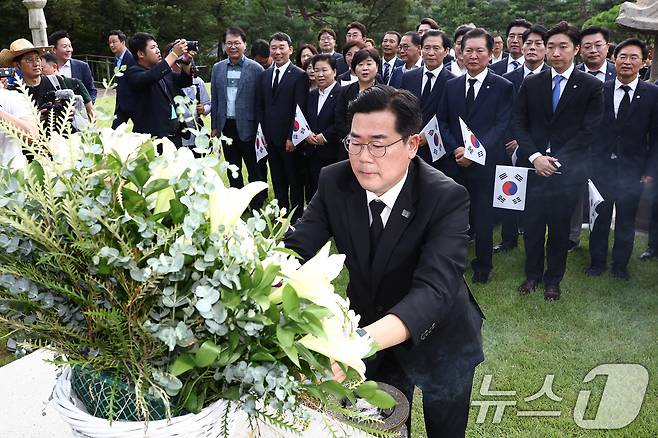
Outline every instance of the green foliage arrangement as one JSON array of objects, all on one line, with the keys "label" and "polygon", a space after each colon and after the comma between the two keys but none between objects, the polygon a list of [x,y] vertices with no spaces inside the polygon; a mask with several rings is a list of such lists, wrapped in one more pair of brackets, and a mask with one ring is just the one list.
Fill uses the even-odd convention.
[{"label": "green foliage arrangement", "polygon": [[[217,399],[234,400],[249,416],[297,431],[303,430],[303,402],[321,411],[336,411],[355,420],[359,415],[341,406],[339,399],[361,397],[381,408],[393,406],[392,398],[364,378],[365,366],[362,359],[374,350],[370,339],[357,335],[358,318],[330,283],[341,271],[344,255],[329,255],[329,243],[314,258],[303,264],[281,242],[290,222],[274,200],[261,211],[244,212],[255,195],[268,186],[260,181],[235,190],[226,184],[227,174],[237,171],[218,157],[219,139],[210,139],[206,126],[195,131],[199,159],[187,148],[176,149],[171,142],[127,131],[125,125],[116,130],[89,128],[73,134],[64,115],[38,138],[29,138],[5,122],[0,128],[17,140],[33,159],[23,170],[0,169],[0,331],[10,332],[26,345],[47,347],[60,355],[59,362],[116,376],[117,382],[134,388],[140,417],[149,420],[148,398],[163,400],[168,416],[198,411]],[[349,377],[343,385],[332,380],[331,361],[339,362]],[[380,435],[370,422],[358,425]],[[116,419],[116,409],[109,410],[108,420]]]}]

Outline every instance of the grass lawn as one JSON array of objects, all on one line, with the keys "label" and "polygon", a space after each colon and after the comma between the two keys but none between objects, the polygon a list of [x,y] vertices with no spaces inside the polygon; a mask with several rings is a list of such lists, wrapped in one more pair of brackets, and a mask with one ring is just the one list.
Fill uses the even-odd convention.
[{"label": "grass lawn", "polygon": [[[489,285],[472,285],[473,292],[487,318],[483,331],[485,361],[477,368],[474,382],[472,400],[489,401],[501,400],[516,401],[516,405],[506,409],[499,423],[492,422],[495,407],[491,407],[484,422],[477,423],[478,406],[472,406],[467,436],[476,437],[577,437],[582,436],[655,437],[658,430],[658,382],[654,377],[658,369],[658,262],[639,262],[637,255],[646,247],[646,236],[636,238],[635,252],[629,267],[632,277],[629,282],[614,279],[607,273],[594,280],[583,273],[588,263],[587,232],[583,232],[582,247],[569,255],[567,274],[562,284],[563,295],[560,301],[548,303],[543,300],[543,293],[539,290],[528,296],[520,297],[515,289],[523,279],[523,247],[508,253],[494,256],[494,273]],[[632,363],[644,366],[649,371],[649,384],[639,416],[627,427],[614,431],[596,431],[581,429],[574,421],[573,412],[580,390],[590,390],[591,394],[585,419],[594,419],[607,377],[602,375],[587,383],[582,382],[588,372],[600,364]],[[559,403],[544,396],[529,403],[523,400],[539,391],[547,375],[554,375],[553,392],[562,399]],[[516,395],[496,397],[479,395],[484,375],[493,375],[489,391],[516,391]],[[413,437],[425,437],[421,404],[416,403],[413,415]],[[560,417],[518,417],[517,411],[561,411]],[[100,97],[96,105],[110,114],[114,107],[114,97]],[[348,275],[343,272],[337,282],[337,290],[345,290]],[[0,347],[0,366],[12,358]],[[109,126],[110,120],[104,120],[100,126]],[[470,281],[471,271],[465,273]]]}]

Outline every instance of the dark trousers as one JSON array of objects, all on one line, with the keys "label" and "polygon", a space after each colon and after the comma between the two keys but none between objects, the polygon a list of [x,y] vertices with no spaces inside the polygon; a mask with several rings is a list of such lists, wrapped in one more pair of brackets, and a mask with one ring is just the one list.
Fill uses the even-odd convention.
[{"label": "dark trousers", "polygon": [[[249,182],[262,181],[266,181],[267,172],[265,159],[260,161],[262,162],[257,164],[254,143],[254,138],[244,142],[239,137],[235,120],[231,119],[227,119],[222,132],[225,136],[232,139],[232,145],[223,145],[223,152],[226,159],[229,163],[238,167],[238,178],[232,178],[229,173],[229,179],[231,187],[242,188],[244,185],[242,171],[243,160],[247,170]],[[257,209],[261,208],[268,192],[264,191],[255,196],[251,204],[251,209]]]},{"label": "dark trousers", "polygon": [[652,198],[649,227],[649,248],[653,249],[654,251],[658,251],[658,180],[654,179],[651,189],[652,189]]},{"label": "dark trousers", "polygon": [[302,158],[304,165],[304,181],[305,199],[308,204],[317,190],[320,172],[323,167],[333,164],[336,160],[321,156],[317,152],[316,147],[310,145],[306,145],[302,153],[303,157]]},{"label": "dark trousers", "polygon": [[493,247],[493,231],[495,219],[495,210],[493,207],[493,180],[476,178],[465,178],[465,186],[469,193],[471,199],[470,210],[471,227],[475,234],[475,251],[476,257],[472,264],[474,272],[489,273],[493,267],[492,261]]},{"label": "dark trousers", "polygon": [[288,213],[294,208],[295,210],[293,214],[291,223],[294,224],[301,216],[303,212],[304,200],[303,173],[303,165],[301,161],[301,156],[297,150],[291,153],[285,151],[285,145],[276,145],[268,143],[268,160],[275,198],[278,200],[279,206],[285,208]]},{"label": "dark trousers", "polygon": [[409,367],[401,366],[391,351],[385,351],[378,353],[384,355],[379,365],[374,372],[365,374],[368,379],[387,383],[397,388],[405,395],[410,405],[410,413],[406,425],[411,438],[411,413],[413,409],[413,397],[414,387],[418,386],[422,392],[424,421],[428,438],[450,438],[464,437],[468,419],[473,378],[474,368],[463,370],[457,366],[449,368],[451,370],[439,381],[430,379],[427,372],[419,372],[409,373]]},{"label": "dark trousers", "polygon": [[[565,273],[569,242],[570,222],[573,211],[584,189],[584,184],[560,185],[547,181],[541,181],[538,175],[528,181],[527,197],[524,214],[524,238],[526,253],[525,271],[527,280],[542,280],[547,284],[556,285],[560,283]],[[547,268],[544,274],[544,254],[545,250]],[[548,239],[544,239],[548,227]],[[549,178],[555,178],[560,176],[553,176]]]},{"label": "dark trousers", "polygon": [[520,217],[521,212],[514,210],[501,209],[500,213],[501,221],[501,237],[502,243],[514,246],[518,245],[518,240]]},{"label": "dark trousers", "polygon": [[[632,254],[635,232],[635,220],[642,189],[641,183],[637,182],[631,184],[617,184],[614,190],[604,190],[599,189],[604,199],[597,207],[598,216],[590,235],[589,248],[592,266],[606,266],[608,251],[608,237],[611,225],[613,205],[616,209],[614,240],[612,255],[612,263],[613,269],[625,269]],[[594,181],[596,187],[604,187],[604,185]]]},{"label": "dark trousers", "polygon": [[115,110],[115,118],[113,121],[112,125],[112,129],[116,129],[121,124],[129,121],[130,117],[127,113],[117,106]]}]

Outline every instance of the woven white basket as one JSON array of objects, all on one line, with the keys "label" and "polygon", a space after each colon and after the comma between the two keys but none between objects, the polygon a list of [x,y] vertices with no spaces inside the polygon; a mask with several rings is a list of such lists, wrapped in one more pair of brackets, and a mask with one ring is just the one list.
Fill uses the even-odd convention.
[{"label": "woven white basket", "polygon": [[[332,435],[353,438],[366,438],[370,435],[316,411],[305,408],[309,412],[311,420],[307,428],[301,435],[273,427],[261,421],[250,421],[248,416],[236,403],[232,403],[227,414],[228,401],[220,400],[203,409],[200,413],[174,417],[170,420],[161,420],[145,422],[129,421],[113,421],[111,425],[106,419],[95,417],[86,412],[83,403],[71,392],[71,368],[67,366],[57,380],[53,391],[52,402],[54,407],[71,428],[73,437],[98,438],[236,438],[254,437],[271,438],[319,438]],[[221,433],[225,414],[227,415],[228,437]]]}]

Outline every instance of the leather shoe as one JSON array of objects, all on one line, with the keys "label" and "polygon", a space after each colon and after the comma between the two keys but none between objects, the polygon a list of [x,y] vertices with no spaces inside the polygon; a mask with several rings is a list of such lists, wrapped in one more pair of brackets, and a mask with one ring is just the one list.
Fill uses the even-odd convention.
[{"label": "leather shoe", "polygon": [[536,289],[539,282],[535,280],[526,279],[518,288],[518,290],[519,294],[523,295],[527,295],[529,294]]},{"label": "leather shoe", "polygon": [[631,277],[629,272],[627,268],[613,268],[612,271],[612,276],[619,279],[627,281],[629,281]]},{"label": "leather shoe", "polygon": [[493,249],[493,253],[500,253],[509,251],[517,247],[517,243],[507,242],[502,242],[499,244],[494,246]]},{"label": "leather shoe", "polygon": [[591,277],[596,277],[600,276],[606,271],[606,267],[603,265],[596,265],[592,264],[585,272],[586,274]]},{"label": "leather shoe", "polygon": [[544,295],[544,299],[548,301],[556,301],[560,299],[560,296],[561,292],[559,284],[548,284],[545,286]]},{"label": "leather shoe", "polygon": [[640,259],[646,261],[658,256],[658,251],[657,251],[652,248],[648,248],[640,255]]},{"label": "leather shoe", "polygon": [[489,280],[490,273],[489,272],[475,271],[473,274],[473,282],[475,283],[486,284]]}]

